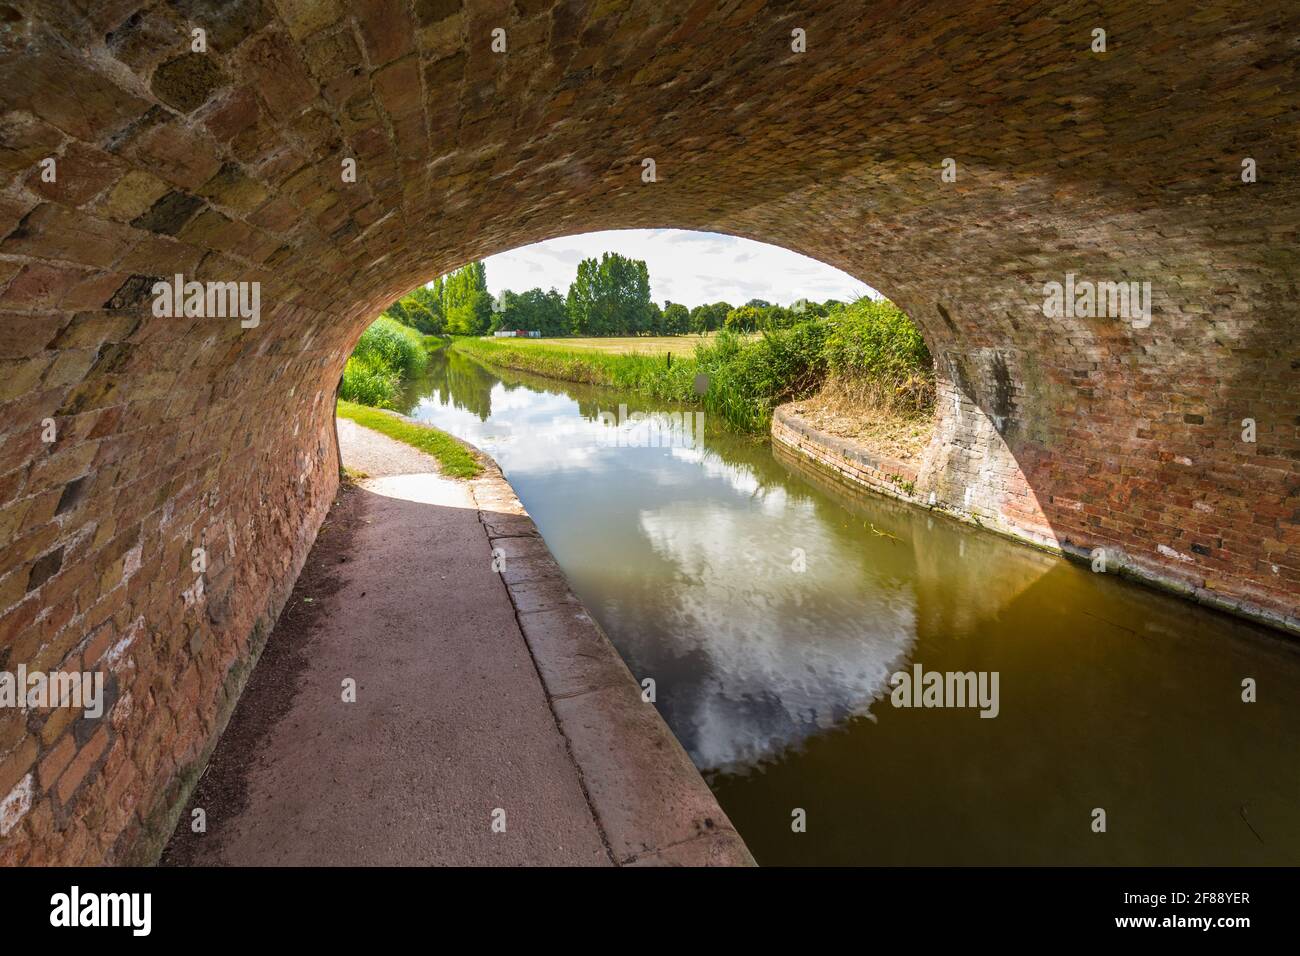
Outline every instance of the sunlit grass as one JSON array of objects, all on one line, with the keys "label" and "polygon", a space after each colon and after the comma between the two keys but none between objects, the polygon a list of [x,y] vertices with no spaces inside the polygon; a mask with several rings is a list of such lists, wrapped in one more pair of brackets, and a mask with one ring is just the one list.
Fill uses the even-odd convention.
[{"label": "sunlit grass", "polygon": [[695,398],[691,385],[694,367],[693,338],[684,337],[678,340],[682,346],[680,355],[674,355],[670,365],[667,356],[636,352],[601,351],[589,348],[570,348],[568,343],[585,341],[580,339],[555,339],[553,344],[522,339],[457,339],[452,348],[499,367],[514,369],[566,381],[621,388],[654,398],[688,400]]},{"label": "sunlit grass", "polygon": [[[661,357],[671,352],[675,358],[692,356],[696,345],[711,343],[717,336],[716,332],[702,334],[689,334],[677,336],[582,337],[547,338],[535,339],[522,338],[488,339],[486,341],[537,348],[563,351],[567,350],[592,351],[608,354],[637,354]],[[758,338],[758,332],[744,337],[748,339]]]},{"label": "sunlit grass", "polygon": [[381,316],[363,333],[344,367],[340,394],[347,400],[374,407],[392,407],[402,381],[422,371],[427,363],[428,337],[385,316]]}]

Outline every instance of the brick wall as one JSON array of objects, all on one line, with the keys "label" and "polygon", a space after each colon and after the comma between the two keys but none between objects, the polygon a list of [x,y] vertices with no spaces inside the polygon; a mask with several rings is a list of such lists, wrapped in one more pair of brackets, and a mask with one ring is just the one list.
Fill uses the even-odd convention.
[{"label": "brick wall", "polygon": [[[1201,581],[1217,593],[1295,615],[1300,581],[1300,337],[1297,332],[1296,5],[1279,2],[1146,4],[820,3],[813,10],[766,0],[355,0],[5,0],[0,14],[0,669],[89,667],[109,673],[113,705],[102,719],[0,711],[0,863],[147,859],[194,774],[303,558],[335,488],[328,409],[345,356],[370,317],[400,293],[465,261],[543,238],[599,228],[666,226],[711,229],[779,243],[844,268],[893,298],[922,324],[939,364],[941,422],[922,469],[939,490],[1077,547],[1113,547],[1134,565]],[[1069,272],[1095,280],[1150,280],[1156,311],[1145,329],[1111,319],[1045,319],[1041,288]],[[154,317],[152,282],[179,273],[193,281],[260,282],[262,317],[255,329],[230,319]],[[1108,30],[1108,52],[1090,52],[1092,28]],[[791,29],[807,30],[807,53],[791,52]],[[1242,158],[1257,161],[1258,182],[1241,182]],[[492,52],[492,29],[506,29],[507,52]],[[1257,442],[1240,440],[1245,417],[1257,420]],[[656,159],[658,182],[641,181],[645,157]],[[192,571],[191,552],[207,549],[208,569]],[[956,182],[940,179],[943,159],[956,160]],[[342,160],[356,159],[356,182],[343,181]],[[192,29],[205,30],[206,50],[192,50]]]}]

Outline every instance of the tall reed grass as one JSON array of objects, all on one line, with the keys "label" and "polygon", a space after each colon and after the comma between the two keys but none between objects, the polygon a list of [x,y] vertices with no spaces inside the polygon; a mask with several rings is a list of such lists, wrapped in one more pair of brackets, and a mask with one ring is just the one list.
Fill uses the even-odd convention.
[{"label": "tall reed grass", "polygon": [[368,406],[389,408],[393,405],[403,380],[421,372],[427,363],[425,337],[415,330],[387,317],[379,317],[362,335],[345,365],[340,396],[344,400]]}]

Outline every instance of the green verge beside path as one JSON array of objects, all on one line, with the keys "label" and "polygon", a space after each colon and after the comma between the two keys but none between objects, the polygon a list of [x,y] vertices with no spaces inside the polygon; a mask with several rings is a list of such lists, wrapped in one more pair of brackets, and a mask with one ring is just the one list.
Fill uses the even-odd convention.
[{"label": "green verge beside path", "polygon": [[476,478],[482,473],[482,466],[473,451],[454,437],[434,427],[407,420],[389,412],[341,400],[336,407],[338,416],[347,419],[425,452],[435,458],[445,476],[456,478]]}]

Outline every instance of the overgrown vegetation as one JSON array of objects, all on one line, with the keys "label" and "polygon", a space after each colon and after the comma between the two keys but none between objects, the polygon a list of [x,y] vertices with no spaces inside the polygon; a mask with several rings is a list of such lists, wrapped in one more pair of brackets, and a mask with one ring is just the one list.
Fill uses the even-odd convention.
[{"label": "overgrown vegetation", "polygon": [[[406,295],[385,312],[387,333],[402,325],[429,333],[457,335],[455,348],[488,363],[570,381],[618,387],[655,399],[698,403],[736,429],[758,433],[767,429],[774,406],[821,391],[835,400],[834,414],[841,417],[849,404],[876,411],[875,421],[907,420],[908,439],[920,433],[935,395],[931,357],[920,332],[893,303],[862,298],[853,303],[800,301],[788,307],[755,298],[736,308],[723,301],[694,307],[666,301],[662,308],[652,301],[646,263],[611,253],[581,261],[566,297],[554,290],[505,291],[494,301],[488,292],[484,263],[474,262]],[[684,335],[699,332],[692,357],[568,348],[561,337],[651,337]],[[345,397],[373,405],[390,406],[401,378],[386,365],[362,359],[360,345],[345,377]],[[547,340],[479,339],[481,335],[500,330],[539,331]],[[695,389],[696,376],[707,375],[709,386],[702,396]]]},{"label": "overgrown vegetation", "polygon": [[413,329],[389,318],[381,316],[362,335],[345,366],[340,395],[344,400],[374,407],[392,407],[403,380],[417,374],[424,369],[427,359],[425,337]]},{"label": "overgrown vegetation", "polygon": [[382,315],[427,335],[481,335],[488,330],[493,314],[493,300],[487,288],[485,264],[481,261],[476,261],[436,279],[427,286],[419,286],[387,308]]},{"label": "overgrown vegetation", "polygon": [[432,456],[438,461],[442,475],[458,478],[475,478],[482,472],[482,466],[470,448],[446,433],[434,427],[407,420],[389,412],[341,400],[337,404],[337,415],[414,447]]},{"label": "overgrown vegetation", "polygon": [[828,332],[823,349],[829,375],[837,387],[852,392],[859,391],[862,403],[905,412],[924,412],[933,405],[935,387],[932,357],[920,331],[903,311],[887,300],[863,299],[834,314],[827,320]]},{"label": "overgrown vegetation", "polygon": [[[826,317],[803,321],[789,327],[763,331],[762,337],[748,341],[726,330],[696,346],[693,357],[673,359],[637,354],[612,354],[565,348],[563,343],[516,343],[509,340],[458,339],[454,347],[488,363],[564,380],[617,387],[657,399],[699,403],[738,430],[757,433],[767,429],[774,406],[810,395],[828,381],[857,384],[864,401],[914,414],[923,413],[933,402],[934,387],[932,362],[922,336],[905,314],[890,302],[864,299],[833,311]],[[696,376],[707,375],[708,387],[702,396],[696,393]]]}]

